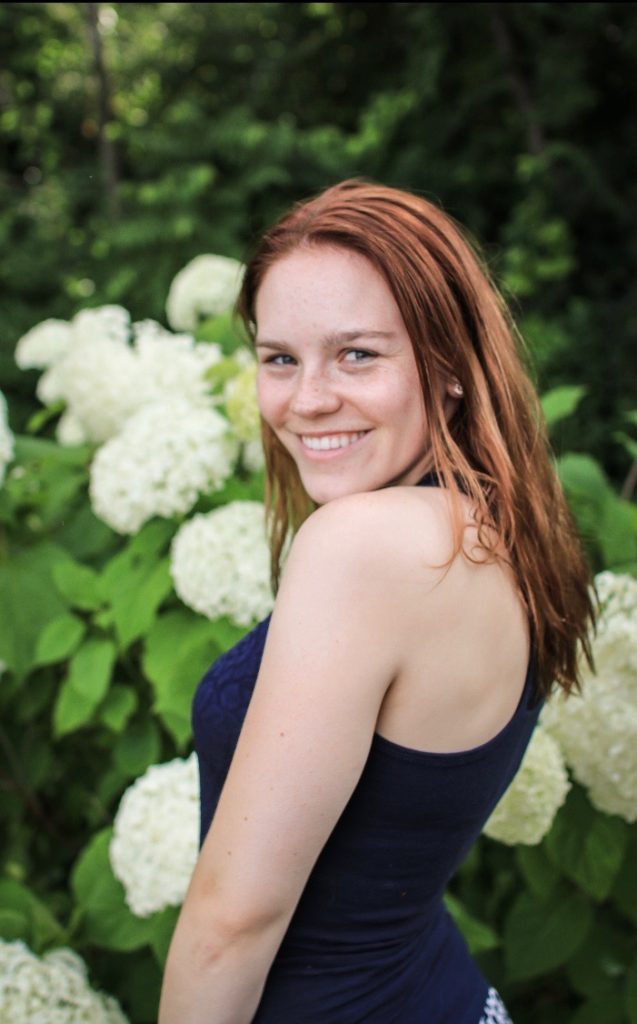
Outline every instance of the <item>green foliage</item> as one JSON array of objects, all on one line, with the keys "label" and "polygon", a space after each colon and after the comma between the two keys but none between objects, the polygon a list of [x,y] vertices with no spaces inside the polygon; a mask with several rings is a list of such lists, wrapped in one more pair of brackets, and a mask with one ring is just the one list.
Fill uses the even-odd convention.
[{"label": "green foliage", "polygon": [[83,941],[111,950],[130,951],[151,943],[154,930],[152,918],[139,919],[126,906],[124,890],[120,882],[114,877],[110,864],[108,849],[112,830],[106,829],[95,835],[84,850],[73,868],[71,879],[72,888],[80,914]]},{"label": "green foliage", "polygon": [[522,893],[515,901],[505,921],[503,939],[509,976],[512,981],[524,980],[545,974],[567,962],[580,946],[593,922],[593,911],[583,894],[565,891],[553,892],[550,901],[540,899],[528,892]]},{"label": "green foliage", "polygon": [[[487,262],[514,307],[541,387],[559,473],[594,568],[637,573],[637,511],[629,485],[637,448],[633,389],[636,291],[634,182],[626,173],[635,143],[625,84],[635,76],[637,15],[625,4],[102,4],[101,37],[112,110],[103,134],[115,145],[113,179],[100,155],[99,84],[86,40],[88,4],[0,4],[0,135],[8,155],[0,175],[0,289],[4,293],[0,367],[17,444],[14,466],[0,491],[0,702],[2,856],[0,876],[0,937],[24,939],[37,952],[68,943],[85,955],[99,984],[120,998],[133,1024],[155,1021],[161,973],[177,909],[138,919],[130,911],[107,858],[112,820],[124,790],[151,764],[185,754],[191,746],[190,709],[195,686],[212,661],[244,634],[224,618],[211,623],[178,602],[168,570],[170,544],[179,523],[154,519],[132,538],[117,535],[93,515],[87,497],[91,447],[63,448],[50,439],[60,405],[42,410],[32,393],[36,374],[17,371],[12,352],[22,333],[50,315],[68,319],[85,304],[123,303],[135,318],[165,319],[165,297],[175,272],[204,251],[244,257],[253,238],[292,202],[350,174],[375,178],[437,199],[484,242]],[[503,992],[517,1024],[637,1024],[637,826],[599,813],[576,785],[542,844],[510,850],[482,837],[452,883],[446,904],[490,978]],[[246,342],[242,326],[229,314],[199,323],[197,339],[219,344],[227,357]],[[220,493],[200,499],[196,511],[263,494],[261,477],[237,474]],[[217,393],[235,366],[222,360],[209,383]]]},{"label": "green foliage", "polygon": [[609,896],[625,854],[628,838],[626,824],[619,818],[596,813],[579,789],[575,789],[570,793],[565,806],[557,818],[545,842],[546,850],[551,861],[598,903],[604,900]]}]

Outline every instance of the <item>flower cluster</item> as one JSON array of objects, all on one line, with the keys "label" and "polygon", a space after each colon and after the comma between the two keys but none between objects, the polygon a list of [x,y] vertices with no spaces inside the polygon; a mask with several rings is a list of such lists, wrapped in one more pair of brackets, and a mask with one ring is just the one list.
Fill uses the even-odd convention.
[{"label": "flower cluster", "polygon": [[61,444],[72,444],[84,442],[101,443],[116,434],[129,417],[146,404],[171,396],[180,396],[194,404],[210,404],[205,372],[221,359],[221,350],[217,345],[195,342],[190,335],[174,335],[150,319],[131,325],[128,312],[120,306],[104,306],[97,309],[81,311],[72,321],[47,320],[38,325],[21,338],[16,349],[16,361],[21,368],[35,367],[45,370],[36,387],[38,398],[46,405],[62,400],[67,408],[58,425],[57,437]]},{"label": "flower cluster", "polygon": [[20,339],[16,348],[15,357],[17,365],[24,370],[32,368],[46,369],[55,363],[63,356],[70,344],[72,335],[72,328],[68,322],[58,319],[48,319],[35,326]]},{"label": "flower cluster", "polygon": [[231,309],[235,302],[240,289],[244,269],[242,264],[231,258],[218,255],[205,254],[194,258],[174,278],[169,290],[166,307],[167,320],[173,329],[183,331],[194,331],[201,317],[218,315]]},{"label": "flower cluster", "polygon": [[244,368],[227,382],[224,391],[224,401],[227,415],[239,439],[244,442],[250,442],[260,438],[260,415],[257,402],[256,385],[256,363],[252,362]]},{"label": "flower cluster", "polygon": [[197,407],[181,397],[150,404],[141,409],[126,422],[119,434],[108,441],[98,450],[91,465],[89,492],[94,513],[119,533],[128,534],[137,532],[144,523],[155,515],[170,517],[187,513],[201,495],[219,490],[232,472],[238,455],[238,442],[230,435],[228,422],[213,408]]},{"label": "flower cluster", "polygon": [[196,755],[192,754],[187,760],[179,759],[151,767],[126,790],[117,811],[109,853],[114,874],[124,885],[127,905],[137,917],[146,917],[169,906],[179,906],[183,901],[197,859],[199,824],[199,787]]},{"label": "flower cluster", "polygon": [[14,452],[14,439],[8,423],[8,412],[6,400],[1,391],[0,393],[0,485],[3,483],[7,466],[9,465],[13,458]]},{"label": "flower cluster", "polygon": [[173,540],[171,551],[171,573],[177,594],[185,604],[211,619],[226,615],[239,626],[248,626],[265,617],[272,609],[273,601],[269,576],[269,555],[265,532],[265,516],[263,507],[259,502],[235,501],[209,513],[196,515],[181,526]]},{"label": "flower cluster", "polygon": [[543,723],[560,744],[567,762],[577,780],[586,787],[593,805],[603,812],[620,815],[628,822],[637,821],[637,580],[629,576],[605,572],[598,575],[595,582],[600,604],[598,627],[593,643],[596,672],[583,671],[583,694],[565,699],[557,695],[543,711]]},{"label": "flower cluster", "polygon": [[524,844],[533,845],[539,843],[549,830],[557,812],[562,805],[570,788],[566,767],[558,743],[539,725],[535,730],[516,776],[484,827],[485,835],[508,845]]},{"label": "flower cluster", "polygon": [[126,1019],[115,999],[91,989],[88,980],[86,965],[71,949],[53,950],[38,959],[22,941],[7,942],[0,940],[0,1021],[7,1024],[127,1024]]}]

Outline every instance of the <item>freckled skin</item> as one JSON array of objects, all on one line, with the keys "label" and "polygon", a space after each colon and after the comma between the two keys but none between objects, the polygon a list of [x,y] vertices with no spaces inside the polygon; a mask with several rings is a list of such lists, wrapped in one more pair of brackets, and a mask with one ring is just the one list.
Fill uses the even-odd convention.
[{"label": "freckled skin", "polygon": [[[265,275],[256,299],[259,406],[261,413],[296,462],[305,490],[320,505],[342,495],[370,491],[392,485],[415,484],[431,466],[429,438],[419,378],[410,340],[399,310],[385,280],[366,258],[345,249],[317,246],[296,250],[275,263]],[[366,430],[365,436],[354,444],[330,453],[309,451],[300,438],[303,434],[334,435]],[[329,336],[362,329],[361,337],[335,344],[325,342]],[[448,382],[439,382],[441,398],[449,388]],[[387,337],[370,337],[370,332],[383,332]],[[456,405],[448,393],[449,411]],[[263,343],[275,340],[276,349]]]}]

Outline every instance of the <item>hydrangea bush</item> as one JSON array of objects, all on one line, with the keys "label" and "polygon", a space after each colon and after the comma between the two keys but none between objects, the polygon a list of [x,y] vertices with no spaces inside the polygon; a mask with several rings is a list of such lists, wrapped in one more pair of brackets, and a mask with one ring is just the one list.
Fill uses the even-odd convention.
[{"label": "hydrangea bush", "polygon": [[[263,460],[255,384],[255,362],[226,314],[237,294],[243,268],[228,257],[202,256],[183,269],[169,290],[168,328],[148,319],[133,323],[127,309],[108,305],[37,325],[22,338],[15,353],[19,367],[39,371],[37,395],[44,407],[15,438],[0,395],[0,525],[4,536],[0,564],[0,715],[8,767],[0,789],[0,808],[7,823],[0,890],[0,1021],[76,1022],[155,1024],[162,964],[197,854],[198,788],[189,714],[196,685],[214,659],[272,609],[263,501]],[[559,466],[574,508],[589,533],[597,521],[589,508],[604,509],[596,549],[610,567],[622,558],[622,571],[597,574],[601,613],[595,648],[597,674],[586,676],[583,697],[549,700],[519,772],[451,886],[448,905],[489,977],[513,1000],[518,1024],[536,1024],[524,1011],[544,995],[542,1024],[628,1023],[637,1001],[637,880],[636,589],[637,553],[634,507],[618,499],[598,468],[566,455]]]},{"label": "hydrangea bush", "polygon": [[35,956],[22,941],[7,942],[0,940],[0,1023],[5,1024],[127,1024],[127,1020],[115,999],[90,988],[86,965],[75,952],[67,948],[54,949],[40,958]]}]

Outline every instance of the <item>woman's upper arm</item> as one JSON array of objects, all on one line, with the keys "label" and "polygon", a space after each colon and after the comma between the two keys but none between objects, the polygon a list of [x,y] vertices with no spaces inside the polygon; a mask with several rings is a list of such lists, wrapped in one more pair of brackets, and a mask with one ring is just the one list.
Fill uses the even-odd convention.
[{"label": "woman's upper arm", "polygon": [[367,757],[381,702],[397,670],[399,641],[394,642],[386,621],[393,611],[389,545],[378,538],[378,511],[360,495],[315,512],[295,539],[274,609],[258,679],[221,797],[197,866],[187,901],[203,900],[219,926],[230,931],[252,930],[279,920],[286,927],[314,863],[358,781]]}]

